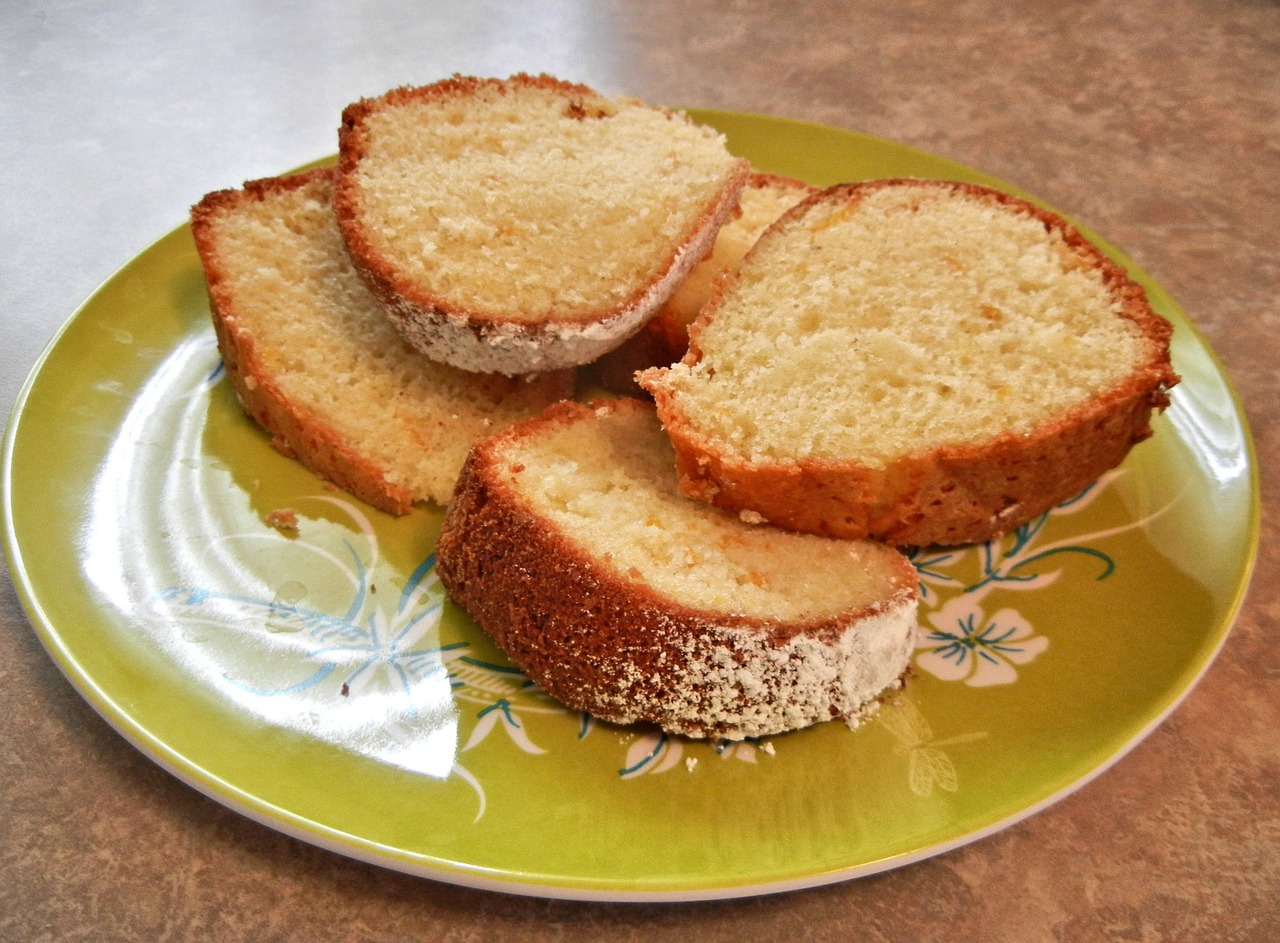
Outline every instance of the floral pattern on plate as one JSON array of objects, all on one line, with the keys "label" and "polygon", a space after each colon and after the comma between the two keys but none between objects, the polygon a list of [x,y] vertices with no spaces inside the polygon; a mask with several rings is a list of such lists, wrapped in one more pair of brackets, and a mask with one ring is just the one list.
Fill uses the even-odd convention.
[{"label": "floral pattern on plate", "polygon": [[[277,541],[293,555],[310,555],[309,570],[319,564],[349,586],[349,601],[338,611],[322,611],[300,604],[306,588],[301,580],[285,579],[270,598],[255,598],[216,586],[168,586],[154,596],[157,617],[185,632],[217,625],[261,642],[262,628],[278,642],[287,637],[286,656],[267,658],[270,684],[228,669],[220,681],[277,722],[303,714],[308,731],[336,744],[420,773],[462,779],[475,792],[479,819],[488,807],[485,785],[466,763],[478,750],[517,750],[531,758],[548,752],[538,728],[550,718],[572,716],[581,742],[599,726],[598,721],[557,704],[524,674],[501,659],[477,653],[468,639],[441,639],[441,612],[446,600],[430,555],[421,562],[394,599],[377,595],[378,532],[356,502],[335,496],[314,496],[297,503],[318,502],[342,512],[350,526],[310,539],[306,520],[295,526],[296,510],[286,516],[291,526],[222,537],[226,549],[246,541]],[[1066,518],[1101,496],[1119,473],[1113,471],[1078,496],[1003,538],[967,547],[915,549],[908,552],[921,578],[921,622],[913,664],[919,673],[938,682],[978,688],[1018,683],[1023,669],[1050,653],[1052,642],[1011,604],[1015,595],[1052,586],[1066,566],[1091,566],[1098,581],[1108,579],[1119,566],[1104,546],[1113,529],[1046,540],[1050,518]],[[704,744],[637,727],[623,734],[616,773],[623,780],[681,770],[692,774],[705,758],[753,763],[776,755],[775,738]],[[917,703],[904,695],[890,694],[878,714],[879,722],[900,742],[896,752],[908,756],[906,787],[917,795],[960,789],[959,777],[945,747],[982,739],[987,732],[974,730],[937,742]],[[1119,529],[1142,526],[1142,518]]]}]

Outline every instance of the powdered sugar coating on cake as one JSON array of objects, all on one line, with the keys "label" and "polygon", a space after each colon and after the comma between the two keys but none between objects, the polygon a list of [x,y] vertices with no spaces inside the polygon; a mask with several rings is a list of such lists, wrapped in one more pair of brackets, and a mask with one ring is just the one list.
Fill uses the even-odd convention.
[{"label": "powdered sugar coating on cake", "polygon": [[898,687],[914,645],[915,607],[903,601],[893,608],[861,618],[857,629],[824,639],[802,634],[775,645],[754,628],[708,622],[699,634],[687,635],[687,627],[672,619],[670,627],[675,640],[670,649],[682,661],[678,680],[660,670],[646,679],[634,665],[622,658],[604,668],[620,679],[616,688],[595,698],[590,713],[621,725],[653,720],[669,732],[696,738],[710,736],[727,739],[765,736],[803,728],[826,720],[841,719],[853,726],[876,705],[880,696]]},{"label": "powdered sugar coating on cake", "polygon": [[773,734],[836,718],[853,719],[903,675],[913,646],[917,600],[917,575],[905,556],[871,542],[837,541],[753,525],[676,493],[671,452],[650,405],[630,399],[590,406],[564,402],[472,449],[437,544],[437,569],[449,593],[523,670],[560,702],[616,723],[650,722],[679,735],[732,739]]},{"label": "powdered sugar coating on cake", "polygon": [[471,314],[451,312],[440,304],[428,310],[399,296],[384,295],[382,299],[388,316],[401,334],[413,347],[438,360],[464,370],[513,374],[547,372],[587,364],[612,351],[643,326],[660,304],[707,251],[732,204],[727,202],[718,207],[706,226],[678,251],[666,273],[612,315],[587,322],[574,321],[535,323],[479,318]]}]

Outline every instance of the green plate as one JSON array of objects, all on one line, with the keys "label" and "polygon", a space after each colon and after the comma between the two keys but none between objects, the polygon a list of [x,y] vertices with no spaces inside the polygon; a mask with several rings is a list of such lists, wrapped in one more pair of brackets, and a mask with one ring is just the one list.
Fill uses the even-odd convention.
[{"label": "green plate", "polygon": [[[221,373],[198,259],[184,225],[123,266],[66,324],[30,377],[8,426],[3,467],[5,537],[13,577],[37,634],[74,687],[129,741],[182,780],[254,820],[345,855],[456,884],[557,898],[678,900],[743,896],[830,883],[896,867],[970,842],[1035,812],[1090,780],[1129,750],[1184,698],[1223,643],[1247,584],[1259,535],[1256,469],[1244,417],[1212,352],[1170,298],[1116,251],[1176,328],[1172,355],[1183,380],[1151,439],[1083,495],[1007,538],[987,545],[915,554],[924,590],[913,676],[904,692],[856,730],[835,722],[767,740],[720,746],[598,724],[547,701],[444,596],[431,568],[440,511],[426,508],[393,519],[335,491],[271,449],[266,436],[242,415]],[[825,183],[899,174],[999,183],[967,168],[891,142],[825,127],[745,114],[694,112],[727,133],[731,148],[764,169]],[[296,510],[296,534],[269,525],[271,511]]]}]

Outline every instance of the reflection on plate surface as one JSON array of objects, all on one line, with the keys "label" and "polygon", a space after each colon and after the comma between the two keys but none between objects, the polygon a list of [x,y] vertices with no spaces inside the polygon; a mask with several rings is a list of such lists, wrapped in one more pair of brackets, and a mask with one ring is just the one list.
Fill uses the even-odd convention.
[{"label": "reflection on plate surface", "polygon": [[[445,596],[432,570],[437,508],[394,519],[333,490],[270,448],[266,436],[242,415],[222,375],[190,234],[180,228],[121,269],[70,321],[33,375],[10,425],[5,467],[6,535],[16,585],[49,652],[84,697],[130,740],[182,779],[253,818],[351,856],[453,882],[556,897],[679,899],[742,896],[860,876],[953,848],[1030,814],[1104,770],[1173,709],[1212,660],[1237,609],[1257,546],[1257,491],[1247,429],[1214,357],[1175,305],[1140,272],[1156,308],[1175,322],[1174,362],[1184,379],[1150,441],[1084,493],[998,542],[914,551],[922,592],[917,649],[907,687],[857,730],[835,723],[788,735],[727,746],[600,724],[554,703],[510,664]],[[825,183],[894,174],[992,181],[968,169],[883,141],[812,125],[720,112],[700,112],[761,168]]]}]

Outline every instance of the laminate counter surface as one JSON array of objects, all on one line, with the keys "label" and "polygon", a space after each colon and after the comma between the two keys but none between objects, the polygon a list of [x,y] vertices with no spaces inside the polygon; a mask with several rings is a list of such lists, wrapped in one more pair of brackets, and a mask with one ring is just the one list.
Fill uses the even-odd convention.
[{"label": "laminate counter surface", "polygon": [[1059,207],[1120,247],[1177,301],[1217,354],[1253,430],[1262,499],[1260,548],[1251,586],[1220,655],[1184,703],[1138,747],[1087,786],[1032,817],[960,849],[870,877],[797,892],[722,902],[617,904],[547,900],[454,887],[352,860],[273,831],[205,797],[153,763],[104,722],[63,677],[33,631],[11,582],[0,585],[0,940],[568,940],[1201,941],[1260,943],[1280,938],[1280,647],[1272,637],[1280,620],[1276,461],[1280,461],[1280,305],[1280,7],[1274,0],[1083,2],[758,3],[752,0],[555,2],[258,4],[221,0],[195,5],[64,2],[7,5],[0,13],[0,159],[10,175],[0,205],[0,404],[8,413],[41,352],[80,303],[121,265],[180,223],[200,195],[332,154],[340,109],[357,98],[449,76],[544,72],[655,102],[802,119],[886,138],[975,167]]}]

